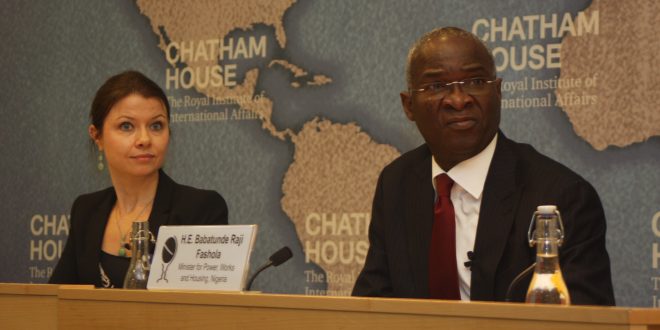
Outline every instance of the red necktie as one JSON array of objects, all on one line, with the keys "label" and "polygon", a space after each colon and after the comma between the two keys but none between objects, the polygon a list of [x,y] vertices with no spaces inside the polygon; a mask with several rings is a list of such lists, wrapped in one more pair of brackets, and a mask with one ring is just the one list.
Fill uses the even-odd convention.
[{"label": "red necktie", "polygon": [[460,294],[458,286],[458,276],[455,245],[455,215],[453,205],[450,198],[450,192],[454,182],[449,178],[447,174],[442,174],[435,177],[436,189],[438,197],[434,209],[434,220],[432,232],[431,247],[429,258],[429,281],[430,297],[435,299],[460,300]]}]

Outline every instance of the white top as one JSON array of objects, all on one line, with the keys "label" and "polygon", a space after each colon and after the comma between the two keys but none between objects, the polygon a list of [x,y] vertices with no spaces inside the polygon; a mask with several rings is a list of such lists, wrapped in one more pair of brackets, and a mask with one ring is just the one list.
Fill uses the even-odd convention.
[{"label": "white top", "polygon": [[[461,300],[470,300],[471,270],[463,264],[468,261],[467,252],[473,251],[481,205],[482,194],[487,174],[495,151],[497,137],[497,133],[487,147],[475,156],[456,165],[448,172],[443,171],[432,156],[432,178],[445,173],[455,182],[451,191],[451,199],[454,207],[456,222],[456,256]],[[436,183],[432,179],[434,188]]]},{"label": "white top", "polygon": [[541,205],[537,207],[537,211],[542,214],[554,214],[557,208],[555,205]]}]

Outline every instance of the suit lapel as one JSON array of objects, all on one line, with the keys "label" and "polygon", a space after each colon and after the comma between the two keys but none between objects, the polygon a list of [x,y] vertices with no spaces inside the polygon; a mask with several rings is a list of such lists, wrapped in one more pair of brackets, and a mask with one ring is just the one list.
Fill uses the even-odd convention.
[{"label": "suit lapel", "polygon": [[472,267],[471,288],[471,300],[494,300],[494,285],[497,268],[504,251],[514,219],[515,210],[521,191],[516,182],[516,169],[517,159],[510,146],[510,141],[499,131],[496,149],[492,160],[486,180],[483,193],[475,242],[475,260]]},{"label": "suit lapel", "polygon": [[149,223],[150,231],[157,236],[160,225],[167,225],[169,221],[170,210],[172,203],[171,203],[175,186],[175,182],[161,170],[159,172],[159,180],[155,197],[152,211],[149,218]]},{"label": "suit lapel", "polygon": [[414,292],[423,297],[428,297],[429,293],[428,280],[429,265],[428,264],[430,243],[433,221],[433,212],[434,192],[431,180],[431,154],[427,146],[423,145],[415,151],[420,156],[413,160],[412,171],[406,175],[404,180],[405,208],[405,222],[408,256],[413,277],[411,285],[416,285]]},{"label": "suit lapel", "polygon": [[89,278],[93,280],[97,286],[101,286],[101,277],[99,268],[100,256],[105,229],[107,225],[111,211],[116,201],[116,195],[113,189],[107,189],[108,193],[103,196],[103,198],[98,206],[94,211],[90,213],[90,219],[85,219],[88,223],[88,228],[85,240],[89,245],[83,249],[83,255],[81,264],[89,265]]}]

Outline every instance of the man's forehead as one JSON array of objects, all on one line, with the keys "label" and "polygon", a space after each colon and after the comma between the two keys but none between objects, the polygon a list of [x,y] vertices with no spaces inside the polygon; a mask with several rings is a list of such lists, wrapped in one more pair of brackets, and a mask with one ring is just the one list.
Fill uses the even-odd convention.
[{"label": "man's forehead", "polygon": [[480,62],[473,62],[457,63],[455,66],[454,63],[448,63],[441,61],[425,61],[423,65],[421,65],[420,69],[422,74],[441,74],[451,72],[457,70],[465,72],[488,72],[488,66]]},{"label": "man's forehead", "polygon": [[420,49],[419,53],[415,56],[413,65],[416,69],[417,73],[436,74],[441,74],[450,71],[458,70],[471,72],[476,71],[482,71],[488,73],[490,70],[490,55],[487,50],[480,44],[471,38],[452,36],[443,36],[427,41]]},{"label": "man's forehead", "polygon": [[469,37],[453,36],[445,36],[435,38],[428,40],[420,49],[419,58],[434,59],[453,58],[457,57],[477,59],[483,60],[489,56],[488,50],[479,42]]}]

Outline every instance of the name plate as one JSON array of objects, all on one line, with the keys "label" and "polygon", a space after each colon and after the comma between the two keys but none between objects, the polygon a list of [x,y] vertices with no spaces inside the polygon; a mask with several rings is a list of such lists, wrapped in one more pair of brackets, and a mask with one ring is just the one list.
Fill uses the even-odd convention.
[{"label": "name plate", "polygon": [[249,269],[249,260],[256,236],[257,225],[224,225],[220,226],[160,226],[147,285],[147,289],[180,289],[238,291],[243,290]]}]

